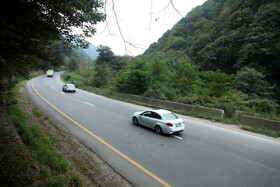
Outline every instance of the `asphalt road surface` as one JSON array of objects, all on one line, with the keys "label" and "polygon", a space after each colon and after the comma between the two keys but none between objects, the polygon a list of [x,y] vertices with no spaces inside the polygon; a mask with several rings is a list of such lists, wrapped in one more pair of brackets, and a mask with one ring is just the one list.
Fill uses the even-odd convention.
[{"label": "asphalt road surface", "polygon": [[28,94],[32,101],[55,120],[67,129],[115,169],[119,173],[136,186],[175,186],[179,187],[188,186],[239,186],[254,187],[259,186],[280,187],[280,145],[279,141],[269,139],[252,135],[245,133],[207,124],[182,116],[186,126],[185,131],[177,136],[167,135],[158,135],[153,131],[140,126],[133,125],[131,121],[132,114],[137,111],[147,110],[148,108],[114,100],[90,93],[77,89],[77,93],[66,93],[62,92],[62,87],[63,83],[59,80],[60,73],[55,73],[54,77],[49,78],[44,75],[28,82],[26,86]]}]

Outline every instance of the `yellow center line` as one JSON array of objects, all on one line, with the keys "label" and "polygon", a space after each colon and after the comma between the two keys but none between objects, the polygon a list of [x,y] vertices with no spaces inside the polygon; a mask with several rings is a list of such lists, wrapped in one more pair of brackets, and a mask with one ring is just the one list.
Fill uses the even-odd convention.
[{"label": "yellow center line", "polygon": [[64,113],[57,108],[42,96],[39,93],[34,87],[33,82],[34,84],[35,78],[31,83],[31,85],[33,89],[37,94],[40,97],[47,103],[64,116],[82,129],[88,133],[96,139],[118,154],[119,155],[134,165],[147,174],[156,180],[164,186],[169,187],[171,187],[171,185],[170,185],[145,168],[118,150],[102,139],[97,136],[87,129],[72,119]]}]

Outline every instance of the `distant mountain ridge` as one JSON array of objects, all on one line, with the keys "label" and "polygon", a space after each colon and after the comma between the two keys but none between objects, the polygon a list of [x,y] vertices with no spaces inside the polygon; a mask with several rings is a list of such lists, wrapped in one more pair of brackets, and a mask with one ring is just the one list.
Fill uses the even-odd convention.
[{"label": "distant mountain ridge", "polygon": [[89,55],[89,57],[93,60],[97,59],[98,55],[99,55],[97,51],[97,49],[98,47],[90,43],[89,46],[89,48],[85,49],[83,49],[84,52]]},{"label": "distant mountain ridge", "polygon": [[88,48],[86,49],[84,49],[80,48],[75,50],[79,55],[84,57],[86,60],[90,60],[91,61],[96,60],[99,54],[98,55],[97,48],[99,48],[94,45],[90,43]]}]

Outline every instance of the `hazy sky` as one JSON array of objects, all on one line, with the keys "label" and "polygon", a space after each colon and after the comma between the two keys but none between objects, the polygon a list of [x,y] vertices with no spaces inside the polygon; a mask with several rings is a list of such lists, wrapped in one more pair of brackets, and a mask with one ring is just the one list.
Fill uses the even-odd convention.
[{"label": "hazy sky", "polygon": [[[202,4],[207,0],[173,0],[174,7],[178,10],[178,12],[169,4],[170,0],[114,0],[115,9],[121,31],[125,40],[137,47],[138,48],[133,47],[126,43],[127,49],[126,53],[129,55],[138,55],[143,53],[152,43],[157,41],[167,30],[172,28],[178,21],[190,11],[197,6]],[[112,8],[113,4],[111,0],[107,0],[106,6],[107,22],[96,24],[97,32],[94,37],[86,39],[96,46],[101,45],[106,45],[110,47],[116,55],[125,55],[125,46],[119,31],[116,20]]]}]

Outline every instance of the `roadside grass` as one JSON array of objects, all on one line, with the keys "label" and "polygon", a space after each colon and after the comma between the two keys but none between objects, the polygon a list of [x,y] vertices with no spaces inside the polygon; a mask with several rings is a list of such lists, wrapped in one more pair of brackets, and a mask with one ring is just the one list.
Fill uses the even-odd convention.
[{"label": "roadside grass", "polygon": [[74,163],[80,166],[81,167],[79,167],[84,175],[94,175],[94,172],[91,171],[91,167],[85,163],[81,160],[75,157],[72,158]]},{"label": "roadside grass", "polygon": [[[72,167],[64,155],[63,155],[52,145],[56,143],[56,140],[50,136],[47,132],[41,129],[39,125],[32,125],[31,129],[27,125],[28,118],[27,114],[23,111],[17,103],[17,98],[21,97],[18,91],[20,87],[25,85],[26,81],[20,81],[13,85],[8,91],[8,96],[7,100],[8,105],[7,109],[10,117],[15,125],[17,131],[28,151],[38,168],[39,168],[42,175],[45,179],[48,186],[85,186],[85,185],[81,177],[73,172],[73,168]],[[44,115],[36,107],[33,112],[37,117],[41,117]],[[18,160],[19,163],[24,162],[24,160]]]},{"label": "roadside grass", "polygon": [[[60,76],[62,82],[71,83],[78,83],[79,88],[95,94],[102,95],[106,97],[118,100],[135,104],[152,108],[160,108],[169,110],[183,115],[187,115],[193,117],[201,118],[219,122],[222,122],[226,124],[239,124],[239,118],[235,116],[230,118],[225,116],[221,118],[214,117],[213,115],[205,113],[200,113],[189,111],[185,111],[175,110],[168,108],[161,107],[140,102],[127,99],[124,99],[112,96],[113,95],[107,94],[110,92],[98,91],[94,90],[83,84],[81,80],[80,79],[79,82],[77,82],[74,75],[72,78],[71,73],[66,73],[67,76],[64,75]],[[280,132],[275,131],[264,128],[260,128],[245,126],[241,126],[241,129],[270,136],[275,138],[280,137]]]},{"label": "roadside grass", "polygon": [[244,125],[241,125],[241,129],[246,130],[251,132],[260,133],[265,135],[270,136],[275,138],[280,137],[280,132],[275,131],[266,129],[267,128],[261,127],[263,128],[257,127],[248,126]]},{"label": "roadside grass", "polygon": [[33,113],[38,117],[42,117],[43,115],[43,114],[36,106],[33,110]]},{"label": "roadside grass", "polygon": [[[14,145],[18,143],[17,138],[11,131],[11,130],[6,127],[3,127],[0,131],[0,162],[1,160],[0,169],[0,184],[5,184],[8,186],[13,184],[14,186],[19,185],[17,180],[21,179],[20,184],[25,186],[26,185],[30,183],[30,179],[32,178],[32,174],[28,167],[30,167],[29,162],[26,156],[26,152],[24,150],[21,146],[16,146]],[[5,126],[6,121],[2,119],[1,118],[1,123]]]}]

